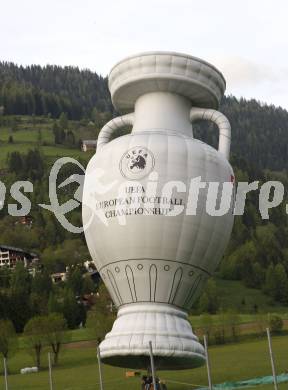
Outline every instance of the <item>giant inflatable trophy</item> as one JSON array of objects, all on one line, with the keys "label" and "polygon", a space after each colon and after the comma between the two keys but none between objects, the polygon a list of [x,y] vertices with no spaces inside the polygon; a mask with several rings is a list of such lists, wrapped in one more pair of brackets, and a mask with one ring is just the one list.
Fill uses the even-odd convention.
[{"label": "giant inflatable trophy", "polygon": [[[87,243],[94,262],[118,309],[118,315],[111,331],[100,345],[101,356],[104,362],[115,366],[146,369],[149,365],[149,341],[152,341],[155,364],[158,369],[181,369],[199,366],[205,362],[205,352],[192,330],[187,318],[187,312],[198,297],[206,281],[218,265],[229,239],[233,223],[232,202],[227,213],[219,216],[207,211],[207,199],[209,183],[234,183],[234,174],[228,161],[230,146],[230,125],[225,116],[216,110],[225,89],[225,81],[221,73],[213,66],[198,58],[172,52],[147,52],[127,58],[115,65],[109,76],[109,87],[114,108],[127,114],[115,118],[105,125],[99,134],[96,153],[90,161],[86,171],[83,195],[83,221]],[[219,143],[218,150],[194,138],[192,125],[195,120],[206,120],[214,122],[219,129]],[[132,132],[119,137],[119,130],[132,126]],[[196,188],[200,181],[208,183]],[[219,193],[215,203],[219,204]]]}]

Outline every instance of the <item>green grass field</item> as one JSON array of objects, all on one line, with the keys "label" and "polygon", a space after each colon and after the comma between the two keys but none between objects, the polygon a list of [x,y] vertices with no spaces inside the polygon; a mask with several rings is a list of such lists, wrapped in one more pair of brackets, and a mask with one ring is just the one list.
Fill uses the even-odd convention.
[{"label": "green grass field", "polygon": [[[76,140],[76,147],[71,148],[60,145],[55,146],[54,141],[54,137],[52,129],[53,123],[52,119],[36,117],[34,125],[32,122],[32,117],[19,116],[17,118],[17,131],[12,131],[10,126],[4,125],[0,127],[0,167],[4,167],[7,159],[8,154],[16,150],[22,153],[26,153],[29,149],[33,149],[39,145],[42,152],[48,158],[54,160],[57,158],[65,156],[77,159],[81,158],[88,161],[91,157],[93,153],[84,153],[79,149],[77,140],[83,136],[83,138],[95,138],[95,135],[91,129],[82,128],[82,132],[78,134],[75,130]],[[8,142],[10,136],[13,136],[13,143]],[[41,135],[41,140],[39,143],[39,130]],[[71,122],[70,126],[73,126],[73,122]]]},{"label": "green grass field", "polygon": [[[235,381],[270,375],[271,371],[267,341],[263,339],[242,343],[210,347],[210,354],[212,375],[214,384],[229,381]],[[82,345],[71,345],[65,348],[61,354],[59,366],[53,369],[54,390],[85,390],[100,389],[99,385],[98,370],[95,347]],[[42,372],[22,375],[18,373],[20,368],[33,365],[32,357],[22,350],[12,358],[9,363],[10,374],[9,379],[9,390],[45,390],[49,388],[46,352],[43,356],[43,368]],[[166,380],[169,390],[190,390],[207,386],[206,368],[202,367],[194,370],[181,371],[159,372],[159,377]],[[125,378],[125,370],[104,365],[103,369],[104,379],[104,390],[140,390],[139,378]],[[273,346],[277,370],[279,374],[288,370],[287,352],[288,348],[288,337],[284,336],[273,337]],[[273,390],[273,385],[253,387],[257,390]],[[279,385],[280,390],[287,389],[288,383]],[[4,387],[4,378],[1,377],[2,382]]]},{"label": "green grass field", "polygon": [[[85,153],[78,149],[74,148],[70,148],[58,146],[41,146],[40,149],[45,156],[51,160],[55,160],[61,157],[72,157],[79,161],[79,157],[80,159],[88,161],[92,157],[92,153],[90,152]],[[0,145],[0,167],[4,167],[7,160],[7,155],[12,152],[17,150],[22,153],[26,153],[30,150],[35,148],[35,144],[29,143],[21,143],[17,144],[5,144]]]}]

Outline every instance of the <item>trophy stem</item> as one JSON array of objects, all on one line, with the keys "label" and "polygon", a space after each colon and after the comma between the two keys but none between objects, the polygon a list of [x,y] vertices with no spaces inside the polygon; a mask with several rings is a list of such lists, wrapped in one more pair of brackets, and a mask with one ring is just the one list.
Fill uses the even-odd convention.
[{"label": "trophy stem", "polygon": [[104,341],[100,345],[101,355],[103,362],[112,365],[122,367],[128,367],[136,369],[143,369],[148,367],[150,360],[149,349],[149,342],[152,341],[155,365],[157,370],[166,369],[186,369],[200,366],[205,363],[205,350],[193,333],[192,329],[185,312],[167,304],[149,303],[136,303],[123,306],[119,310],[117,318],[110,333],[107,334]]},{"label": "trophy stem", "polygon": [[152,92],[141,95],[136,101],[135,106],[135,119],[132,132],[134,133],[139,132],[153,131],[157,130],[174,131],[177,129],[177,133],[182,134],[188,137],[192,138],[192,128],[190,118],[190,112],[192,104],[186,97],[173,93],[156,91],[158,92]]}]

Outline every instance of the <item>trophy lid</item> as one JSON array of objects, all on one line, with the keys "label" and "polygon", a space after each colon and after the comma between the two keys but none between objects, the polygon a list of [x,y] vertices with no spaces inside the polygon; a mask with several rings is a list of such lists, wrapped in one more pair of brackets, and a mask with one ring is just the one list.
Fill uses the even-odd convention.
[{"label": "trophy lid", "polygon": [[113,104],[117,110],[126,109],[133,109],[136,100],[140,96],[146,93],[155,92],[169,92],[178,94],[187,97],[191,102],[193,106],[217,109],[225,90],[226,84],[225,80],[221,72],[217,70],[214,66],[196,57],[180,53],[156,51],[154,52],[145,52],[128,57],[117,63],[112,69],[109,75],[109,87],[111,94]]}]

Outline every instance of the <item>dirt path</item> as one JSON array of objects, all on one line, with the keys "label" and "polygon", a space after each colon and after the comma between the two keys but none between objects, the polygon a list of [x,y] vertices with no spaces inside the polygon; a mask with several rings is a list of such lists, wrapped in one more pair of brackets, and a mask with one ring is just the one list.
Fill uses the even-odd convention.
[{"label": "dirt path", "polygon": [[64,345],[64,348],[68,349],[72,349],[89,348],[96,348],[96,341],[94,340],[87,340],[85,341],[80,341],[68,343]]}]

